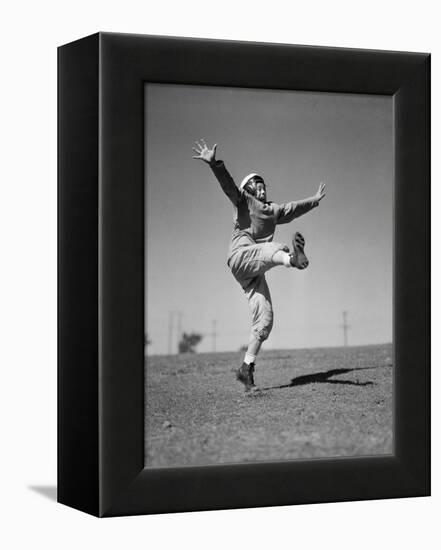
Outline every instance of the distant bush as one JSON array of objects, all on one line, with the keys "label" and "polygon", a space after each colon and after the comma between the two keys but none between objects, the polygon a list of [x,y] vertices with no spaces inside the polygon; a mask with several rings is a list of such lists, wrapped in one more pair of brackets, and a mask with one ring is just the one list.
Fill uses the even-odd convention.
[{"label": "distant bush", "polygon": [[195,347],[199,344],[203,337],[200,333],[187,333],[183,332],[181,340],[178,345],[178,350],[180,354],[185,353],[196,353]]}]

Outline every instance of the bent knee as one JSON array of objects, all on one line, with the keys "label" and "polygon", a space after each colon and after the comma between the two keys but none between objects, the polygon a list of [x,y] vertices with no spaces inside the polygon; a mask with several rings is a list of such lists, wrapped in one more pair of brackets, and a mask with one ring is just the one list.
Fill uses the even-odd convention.
[{"label": "bent knee", "polygon": [[268,338],[271,331],[271,328],[264,328],[262,329],[253,329],[253,332],[256,339],[260,342],[264,342]]},{"label": "bent knee", "polygon": [[261,342],[267,340],[271,332],[273,325],[273,318],[272,314],[267,316],[263,321],[257,324],[253,328],[253,333],[256,339]]}]

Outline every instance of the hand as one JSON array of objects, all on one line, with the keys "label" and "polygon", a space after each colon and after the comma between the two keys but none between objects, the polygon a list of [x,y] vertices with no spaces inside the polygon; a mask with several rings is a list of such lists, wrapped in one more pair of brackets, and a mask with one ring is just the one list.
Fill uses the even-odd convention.
[{"label": "hand", "polygon": [[193,147],[193,151],[197,153],[197,155],[193,156],[194,159],[198,159],[203,161],[209,164],[214,164],[216,159],[215,159],[217,144],[214,145],[212,149],[208,148],[203,138],[199,141],[201,142],[195,141],[196,147],[197,148]]},{"label": "hand", "polygon": [[318,190],[314,197],[314,200],[318,203],[324,198],[326,194],[325,192],[326,184],[325,185],[322,181],[319,186]]}]

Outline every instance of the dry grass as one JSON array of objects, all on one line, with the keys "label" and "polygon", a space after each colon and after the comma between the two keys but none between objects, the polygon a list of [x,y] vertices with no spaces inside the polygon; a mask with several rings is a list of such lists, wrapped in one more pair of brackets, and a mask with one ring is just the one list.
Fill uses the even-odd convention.
[{"label": "dry grass", "polygon": [[254,397],[245,397],[241,385],[235,381],[232,369],[239,365],[242,359],[242,353],[227,353],[150,357],[146,363],[146,430],[145,445],[146,467],[188,466],[239,462],[272,461],[303,458],[334,457],[388,454],[393,453],[393,386],[392,345],[342,348],[269,351],[261,353],[256,369],[255,379],[262,391]]}]

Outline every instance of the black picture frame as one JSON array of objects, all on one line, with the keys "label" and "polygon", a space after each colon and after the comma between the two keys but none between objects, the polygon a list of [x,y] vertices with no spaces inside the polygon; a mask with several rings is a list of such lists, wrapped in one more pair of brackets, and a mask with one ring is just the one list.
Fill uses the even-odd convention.
[{"label": "black picture frame", "polygon": [[[430,495],[430,54],[377,51],[104,33],[99,33],[64,46],[58,49],[58,392],[58,501],[97,516],[111,516],[419,496]],[[144,86],[145,82],[393,95],[395,134],[395,245],[394,249],[395,451],[393,456],[330,459],[144,470]]]}]

